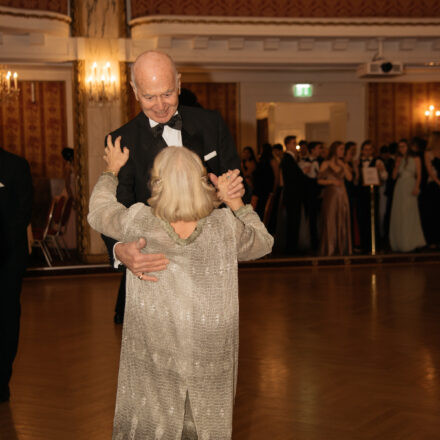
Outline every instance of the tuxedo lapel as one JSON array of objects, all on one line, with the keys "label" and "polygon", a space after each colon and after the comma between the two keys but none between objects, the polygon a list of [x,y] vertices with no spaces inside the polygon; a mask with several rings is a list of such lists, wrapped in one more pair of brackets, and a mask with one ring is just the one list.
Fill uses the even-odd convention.
[{"label": "tuxedo lapel", "polygon": [[139,141],[140,150],[138,152],[144,159],[148,165],[147,169],[151,167],[154,159],[161,150],[167,146],[165,141],[162,136],[155,137],[152,130],[148,119],[142,111],[138,116],[138,123],[140,127],[140,143]]},{"label": "tuxedo lapel", "polygon": [[183,146],[189,149],[198,155],[206,167],[206,164],[204,158],[205,151],[203,133],[199,131],[194,123],[185,110],[185,107],[179,107],[179,112],[182,118],[182,128],[181,132],[182,136],[182,142]]}]

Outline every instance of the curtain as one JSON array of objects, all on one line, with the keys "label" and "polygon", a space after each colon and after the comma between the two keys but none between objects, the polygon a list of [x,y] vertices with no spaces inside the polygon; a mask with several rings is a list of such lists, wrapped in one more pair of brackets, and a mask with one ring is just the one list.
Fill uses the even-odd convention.
[{"label": "curtain", "polygon": [[63,160],[61,154],[62,149],[67,146],[67,129],[65,91],[65,83],[61,81],[19,81],[20,94],[17,99],[12,99],[0,102],[0,141],[3,148],[7,151],[14,153],[27,159],[30,165],[32,176],[36,178],[63,178]]},{"label": "curtain", "polygon": [[382,83],[368,83],[368,129],[369,137],[377,147],[405,138],[409,139],[415,136],[426,137],[434,129],[440,129],[440,118],[427,118],[424,113],[430,105],[434,105],[436,109],[440,109],[440,82],[430,83]]}]

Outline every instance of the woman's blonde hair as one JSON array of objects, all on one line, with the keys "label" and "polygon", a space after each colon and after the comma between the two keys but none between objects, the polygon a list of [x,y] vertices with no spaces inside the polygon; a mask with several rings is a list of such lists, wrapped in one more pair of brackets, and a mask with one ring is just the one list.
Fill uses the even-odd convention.
[{"label": "woman's blonde hair", "polygon": [[214,187],[209,184],[206,170],[198,156],[187,148],[170,146],[160,152],[155,159],[151,173],[150,184],[152,194],[148,202],[156,216],[169,222],[184,221],[196,221],[209,215],[215,207],[219,205]]}]

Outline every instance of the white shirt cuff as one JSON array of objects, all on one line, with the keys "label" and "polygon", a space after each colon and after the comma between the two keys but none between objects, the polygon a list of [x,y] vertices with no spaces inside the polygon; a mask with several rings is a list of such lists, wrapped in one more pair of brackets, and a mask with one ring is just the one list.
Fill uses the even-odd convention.
[{"label": "white shirt cuff", "polygon": [[113,256],[114,262],[113,266],[116,270],[121,265],[123,265],[123,263],[116,257],[115,248],[117,244],[121,243],[122,242],[117,242],[113,247]]}]

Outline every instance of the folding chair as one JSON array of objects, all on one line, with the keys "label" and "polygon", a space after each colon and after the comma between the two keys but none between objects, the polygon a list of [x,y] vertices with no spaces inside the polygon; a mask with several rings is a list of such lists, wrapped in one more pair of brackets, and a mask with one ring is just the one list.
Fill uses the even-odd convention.
[{"label": "folding chair", "polygon": [[48,266],[52,267],[52,257],[50,253],[49,249],[46,245],[46,240],[49,229],[51,224],[54,211],[57,200],[53,199],[50,206],[46,220],[45,226],[42,228],[33,228],[32,232],[34,240],[31,247],[39,247],[42,251]]}]

